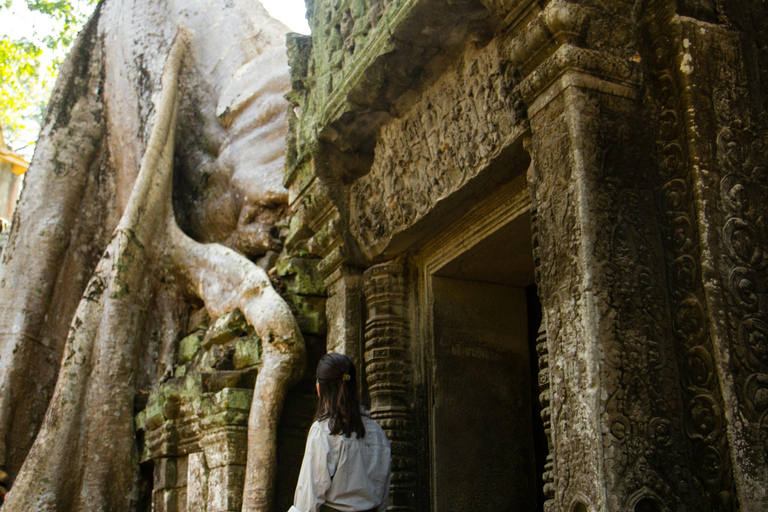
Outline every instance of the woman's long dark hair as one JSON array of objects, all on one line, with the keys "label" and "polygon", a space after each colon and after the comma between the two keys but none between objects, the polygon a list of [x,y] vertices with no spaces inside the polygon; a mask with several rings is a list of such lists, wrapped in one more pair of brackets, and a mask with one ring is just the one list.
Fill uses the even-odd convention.
[{"label": "woman's long dark hair", "polygon": [[315,420],[320,421],[328,418],[330,431],[333,435],[343,434],[348,438],[354,431],[359,439],[365,437],[365,430],[362,419],[357,394],[356,370],[350,358],[342,354],[330,353],[323,356],[318,363],[317,374],[317,381],[319,385],[319,400]]}]

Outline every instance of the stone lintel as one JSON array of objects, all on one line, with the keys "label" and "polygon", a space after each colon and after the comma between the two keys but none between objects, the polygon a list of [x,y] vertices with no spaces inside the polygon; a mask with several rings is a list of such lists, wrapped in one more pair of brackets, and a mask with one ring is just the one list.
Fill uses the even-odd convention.
[{"label": "stone lintel", "polygon": [[565,44],[525,78],[519,87],[520,94],[529,106],[529,116],[533,116],[537,112],[553,98],[570,86],[575,86],[633,99],[639,99],[639,86],[641,82],[641,75],[639,63],[629,60],[625,60],[609,54]]},{"label": "stone lintel", "polygon": [[538,112],[557,96],[561,94],[570,87],[575,87],[635,100],[639,99],[640,91],[636,87],[606,80],[598,76],[578,70],[564,70],[545,90],[540,93],[529,107],[528,112],[531,117],[535,116]]}]

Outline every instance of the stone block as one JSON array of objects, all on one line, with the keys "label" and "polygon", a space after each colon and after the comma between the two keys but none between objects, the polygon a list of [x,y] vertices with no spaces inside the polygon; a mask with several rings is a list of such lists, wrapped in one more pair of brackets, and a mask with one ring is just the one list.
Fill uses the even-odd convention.
[{"label": "stone block", "polygon": [[245,465],[231,465],[212,469],[211,468],[208,481],[208,512],[227,512],[241,509],[245,475]]},{"label": "stone block", "polygon": [[163,412],[163,407],[165,400],[164,396],[158,394],[154,394],[150,396],[145,413],[146,425],[147,429],[152,430],[160,427],[164,423],[165,419]]},{"label": "stone block", "polygon": [[206,465],[205,456],[203,452],[197,452],[188,455],[187,480],[187,491],[186,495],[188,512],[207,512],[208,490],[208,469]]},{"label": "stone block", "polygon": [[297,211],[291,218],[289,228],[289,233],[285,241],[285,248],[292,253],[300,253],[306,244],[307,239],[312,236],[312,232],[308,227],[304,221],[304,216],[307,214],[302,215],[303,211]]},{"label": "stone block", "polygon": [[203,349],[215,344],[222,345],[248,333],[248,325],[243,313],[236,309],[216,319],[206,333],[205,337],[202,342]]},{"label": "stone block", "polygon": [[234,343],[229,343],[224,345],[213,345],[201,354],[198,367],[200,371],[234,370],[234,359],[235,347]]},{"label": "stone block", "polygon": [[193,360],[195,356],[201,348],[201,335],[198,333],[194,333],[182,339],[179,344],[178,355],[177,359],[180,364],[184,364]]},{"label": "stone block", "polygon": [[243,426],[247,425],[248,417],[253,393],[252,389],[238,388],[225,388],[217,393],[206,393],[203,398],[200,416],[202,417],[201,426],[202,430],[213,430],[220,427],[239,426]]},{"label": "stone block", "polygon": [[154,473],[154,490],[160,490],[169,489],[177,487],[177,471],[178,467],[176,458],[160,458],[155,460]]},{"label": "stone block", "polygon": [[179,512],[179,498],[177,489],[155,489],[153,492],[153,512]]},{"label": "stone block", "polygon": [[295,312],[296,320],[301,331],[309,334],[322,335],[326,333],[327,323],[325,305],[327,300],[323,297],[319,297],[296,295],[291,295],[289,299],[293,310]]},{"label": "stone block", "polygon": [[230,409],[236,409],[248,411],[250,408],[253,396],[253,392],[252,389],[244,389],[226,388],[219,392],[214,397],[214,401],[222,407]]},{"label": "stone block", "polygon": [[142,409],[142,411],[135,415],[135,430],[143,430],[147,428],[146,415],[146,411]]},{"label": "stone block", "polygon": [[294,294],[305,295],[322,296],[326,296],[326,291],[323,278],[317,270],[317,265],[320,259],[304,258],[291,258],[277,261],[275,265],[279,275],[282,277],[287,290]]},{"label": "stone block", "polygon": [[187,487],[182,487],[177,489],[177,508],[178,512],[188,512],[187,503]]},{"label": "stone block", "polygon": [[188,324],[188,328],[187,332],[190,333],[197,330],[203,330],[207,329],[210,323],[210,317],[206,309],[203,307],[192,312],[189,317]]},{"label": "stone block", "polygon": [[261,353],[260,340],[258,336],[254,334],[254,335],[238,338],[235,345],[234,364],[234,368],[237,370],[256,365],[260,363],[260,357]]},{"label": "stone block", "polygon": [[223,371],[207,373],[202,374],[203,382],[203,392],[218,392],[228,388],[242,388],[252,390],[255,384],[258,370],[255,366],[247,369],[232,371]]},{"label": "stone block", "polygon": [[188,478],[188,456],[184,456],[176,459],[176,464],[177,468],[176,475],[176,487],[180,488],[187,486]]},{"label": "stone block", "polygon": [[244,465],[247,461],[247,450],[248,446],[247,431],[246,427],[226,427],[215,431],[205,436],[201,442],[205,455],[207,465],[209,469],[217,468],[230,465]]}]

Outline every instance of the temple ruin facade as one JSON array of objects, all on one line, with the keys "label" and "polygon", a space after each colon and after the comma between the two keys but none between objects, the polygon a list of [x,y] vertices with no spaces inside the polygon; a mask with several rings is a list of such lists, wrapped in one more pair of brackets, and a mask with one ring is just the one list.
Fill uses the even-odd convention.
[{"label": "temple ruin facade", "polygon": [[453,512],[474,510],[572,512],[759,511],[768,509],[768,256],[765,106],[768,99],[768,14],[764,2],[704,0],[307,0],[312,36],[288,36],[292,85],[286,177],[292,212],[286,247],[295,268],[308,267],[324,281],[327,349],[351,355],[364,370],[364,398],[390,438],[394,453],[390,511]]},{"label": "temple ruin facade", "polygon": [[349,354],[359,369],[362,398],[393,444],[390,512],[762,512],[768,509],[768,13],[765,0],[305,0],[312,35],[286,34],[287,29],[252,0],[104,0],[76,43],[55,90],[0,264],[0,489],[6,511],[285,512],[290,506],[316,401],[314,368],[325,351]]}]

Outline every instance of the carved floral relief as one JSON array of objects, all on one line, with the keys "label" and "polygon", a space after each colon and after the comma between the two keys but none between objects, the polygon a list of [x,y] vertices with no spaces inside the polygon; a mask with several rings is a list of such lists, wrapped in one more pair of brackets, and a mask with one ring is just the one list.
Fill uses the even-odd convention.
[{"label": "carved floral relief", "polygon": [[517,83],[516,70],[511,64],[487,52],[466,66],[458,75],[449,76],[425,94],[421,102],[406,115],[381,129],[373,164],[370,172],[355,183],[351,190],[352,215],[351,230],[365,247],[385,241],[425,216],[436,203],[457,190],[484,168],[522,133],[524,117],[519,99],[513,91]]}]

